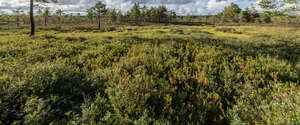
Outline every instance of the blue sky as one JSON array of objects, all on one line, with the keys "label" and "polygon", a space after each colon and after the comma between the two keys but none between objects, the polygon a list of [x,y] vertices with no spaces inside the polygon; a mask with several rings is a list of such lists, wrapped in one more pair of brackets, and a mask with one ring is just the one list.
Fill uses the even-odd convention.
[{"label": "blue sky", "polygon": [[[256,4],[258,0],[101,0],[105,3],[106,3],[108,8],[115,8],[124,12],[129,10],[135,2],[138,2],[142,4],[146,4],[148,6],[152,6],[165,5],[167,8],[176,12],[180,15],[189,14],[196,15],[215,14],[221,11],[224,7],[229,5],[232,1],[233,2],[237,3],[241,8],[249,7],[251,3]],[[47,6],[51,7],[52,10],[59,9],[63,9],[65,12],[70,13],[84,13],[87,8],[89,8],[95,4],[98,0],[59,0],[59,3],[55,5],[56,4],[48,4]],[[25,10],[28,10],[29,0],[0,0],[0,10],[8,12],[11,12],[12,9],[21,8]],[[258,6],[257,9],[259,9]]]}]

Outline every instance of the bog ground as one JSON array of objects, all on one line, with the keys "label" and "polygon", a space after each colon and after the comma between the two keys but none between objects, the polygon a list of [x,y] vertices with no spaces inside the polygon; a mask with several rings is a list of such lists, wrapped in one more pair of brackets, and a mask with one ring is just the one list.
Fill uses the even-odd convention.
[{"label": "bog ground", "polygon": [[150,125],[189,124],[193,125],[204,124],[300,124],[300,27],[262,26],[210,26],[152,25],[150,26],[132,26],[108,27],[103,30],[92,30],[59,28],[39,29],[35,37],[28,37],[28,30],[16,29],[0,30],[0,124],[26,124],[30,125],[49,124],[123,124]]}]

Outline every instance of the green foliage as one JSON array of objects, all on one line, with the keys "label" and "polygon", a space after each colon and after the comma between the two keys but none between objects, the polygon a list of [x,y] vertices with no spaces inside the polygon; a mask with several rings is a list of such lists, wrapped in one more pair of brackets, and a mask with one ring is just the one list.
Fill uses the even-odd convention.
[{"label": "green foliage", "polygon": [[251,14],[249,8],[246,8],[245,11],[241,11],[239,15],[240,22],[250,22],[251,20]]},{"label": "green foliage", "polygon": [[184,34],[184,31],[181,29],[171,29],[170,33],[171,31],[171,33],[180,34]]},{"label": "green foliage", "polygon": [[115,9],[108,11],[109,15],[108,13],[110,19],[111,19],[112,22],[116,22],[117,20],[117,13]]},{"label": "green foliage", "polygon": [[108,9],[107,9],[105,4],[101,1],[98,1],[95,6],[94,6],[89,9],[88,9],[87,13],[88,11],[88,15],[90,18],[94,16],[97,18],[98,27],[100,30],[101,26],[101,20],[102,16],[107,15]]},{"label": "green foliage", "polygon": [[66,37],[65,40],[68,41],[72,42],[73,41],[78,41],[82,42],[87,40],[87,38],[83,37]]},{"label": "green foliage", "polygon": [[265,23],[271,23],[272,22],[270,13],[266,12],[262,14],[260,18],[261,18],[261,22],[262,21]]},{"label": "green foliage", "polygon": [[82,111],[81,115],[76,117],[73,119],[77,124],[81,123],[82,124],[93,124],[91,125],[98,124],[104,124],[113,121],[109,121],[110,116],[109,107],[109,103],[108,103],[106,98],[102,97],[100,96],[102,95],[97,95],[94,100],[89,99],[84,102],[81,107]]},{"label": "green foliage", "polygon": [[233,28],[217,28],[214,30],[223,32],[228,33],[242,34],[242,32],[240,32]]},{"label": "green foliage", "polygon": [[151,7],[149,10],[146,6],[140,7],[141,6],[137,3],[136,2],[130,11],[126,13],[126,18],[127,16],[128,20],[141,21],[141,20],[145,21],[161,23],[162,22],[167,22],[171,20],[169,19],[175,18],[176,13],[172,11],[168,11],[166,7],[165,6],[161,6],[155,7],[157,8]]},{"label": "green foliage", "polygon": [[300,13],[299,4],[300,1],[299,0],[262,0],[259,2],[259,6],[265,10],[266,11],[271,11],[276,15],[281,14],[281,15],[285,13],[294,14],[298,15],[297,14],[299,11]]},{"label": "green foliage", "polygon": [[[299,116],[300,98],[299,91],[300,72],[299,55],[299,40],[297,28],[267,27],[241,26],[237,27],[231,26],[214,27],[206,26],[164,26],[164,27],[152,25],[151,27],[143,26],[129,27],[119,30],[124,32],[75,32],[40,31],[35,38],[26,37],[23,32],[14,30],[0,32],[0,58],[0,124],[68,124],[72,125],[83,124],[131,124],[135,125],[146,124],[160,125],[185,124],[195,125],[210,124],[299,124]],[[120,27],[111,27],[112,31]],[[227,37],[222,37],[225,33]]]},{"label": "green foliage", "polygon": [[135,3],[132,8],[127,14],[128,17],[134,20],[138,21],[140,19],[141,15],[140,7],[138,3]]},{"label": "green foliage", "polygon": [[288,83],[287,85],[280,83],[272,83],[269,87],[263,88],[259,88],[254,91],[249,91],[249,89],[253,89],[253,86],[249,85],[245,86],[247,89],[238,100],[236,105],[232,108],[229,114],[231,118],[231,124],[235,125],[246,124],[300,124],[300,105],[299,101],[300,97],[299,88],[293,83]]},{"label": "green foliage", "polygon": [[[8,106],[1,114],[1,121],[4,120],[4,123],[9,123],[18,119],[23,117],[24,121],[24,124],[39,124],[62,123],[67,121],[71,116],[68,115],[67,112],[80,112],[80,105],[83,101],[84,95],[87,95],[93,92],[89,87],[89,85],[83,83],[89,83],[83,79],[81,79],[85,76],[75,69],[71,67],[59,64],[46,64],[42,63],[32,67],[25,68],[22,74],[22,78],[18,78],[17,77],[18,81],[13,81],[4,91],[5,98],[0,98],[6,102],[0,105],[2,106]],[[16,110],[15,113],[9,111],[13,111]]]},{"label": "green foliage", "polygon": [[118,23],[122,22],[124,17],[123,16],[123,15],[119,10],[117,14],[117,19]]},{"label": "green foliage", "polygon": [[233,3],[231,3],[231,5],[227,7],[224,8],[224,11],[219,14],[221,14],[224,21],[230,20],[228,21],[238,22],[239,20],[239,16],[238,16],[241,11],[241,10],[238,6],[237,4]]},{"label": "green foliage", "polygon": [[277,8],[278,4],[277,6],[278,3],[277,2],[279,1],[275,0],[262,0],[259,2],[259,6],[264,9],[268,10],[272,10]]}]

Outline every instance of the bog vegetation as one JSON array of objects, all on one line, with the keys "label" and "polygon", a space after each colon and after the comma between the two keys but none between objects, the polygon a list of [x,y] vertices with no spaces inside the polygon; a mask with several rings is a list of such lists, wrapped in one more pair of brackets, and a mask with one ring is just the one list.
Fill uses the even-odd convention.
[{"label": "bog vegetation", "polygon": [[[14,124],[35,125],[76,125],[80,124],[89,125],[179,125],[186,124],[191,125],[214,124],[250,125],[255,124],[300,124],[300,37],[299,16],[294,16],[278,11],[274,8],[269,9],[264,0],[260,3],[270,10],[260,14],[254,9],[241,10],[234,2],[220,14],[213,16],[178,16],[175,12],[167,10],[164,6],[153,8],[141,7],[137,4],[125,15],[115,10],[106,9],[105,4],[100,2],[88,10],[86,15],[65,15],[62,9],[51,15],[50,8],[38,11],[35,17],[37,24],[35,36],[29,37],[29,21],[26,14],[22,14],[22,9],[15,10],[16,15],[2,15],[1,19],[5,22],[0,28],[0,125]],[[283,22],[284,26],[277,25],[276,18],[284,18],[291,22]],[[239,25],[248,23],[242,26],[232,26],[232,24]],[[199,22],[207,25],[198,26]],[[14,24],[18,28],[10,28]],[[203,23],[203,18],[208,23]]]}]

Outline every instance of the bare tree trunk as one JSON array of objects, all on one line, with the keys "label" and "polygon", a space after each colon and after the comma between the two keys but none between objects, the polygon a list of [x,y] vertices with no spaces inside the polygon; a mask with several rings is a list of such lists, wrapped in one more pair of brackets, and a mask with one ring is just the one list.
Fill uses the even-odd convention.
[{"label": "bare tree trunk", "polygon": [[161,23],[161,17],[159,15],[158,22],[159,23]]},{"label": "bare tree trunk", "polygon": [[31,31],[30,36],[34,36],[35,32],[35,24],[34,20],[33,7],[33,0],[30,0],[30,19],[31,27]]},{"label": "bare tree trunk", "polygon": [[62,15],[59,15],[59,24],[61,27],[62,21],[61,22],[62,18],[61,20]]},{"label": "bare tree trunk", "polygon": [[99,14],[98,19],[98,28],[101,29],[101,19]]},{"label": "bare tree trunk", "polygon": [[20,27],[19,19],[19,15],[17,15],[16,20],[17,27]]},{"label": "bare tree trunk", "polygon": [[44,24],[46,26],[47,26],[48,20],[48,15],[45,15]]}]

